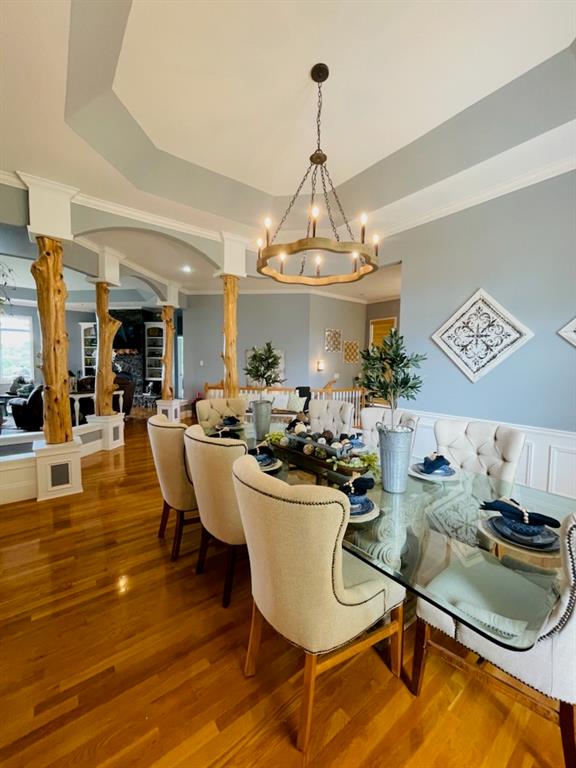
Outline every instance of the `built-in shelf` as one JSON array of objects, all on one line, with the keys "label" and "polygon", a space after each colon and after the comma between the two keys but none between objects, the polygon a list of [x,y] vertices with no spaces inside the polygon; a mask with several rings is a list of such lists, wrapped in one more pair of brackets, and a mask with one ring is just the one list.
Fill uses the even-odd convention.
[{"label": "built-in shelf", "polygon": [[162,322],[144,322],[145,332],[145,379],[148,381],[161,381],[162,377],[162,358],[164,342],[164,326]]},{"label": "built-in shelf", "polygon": [[89,376],[95,376],[96,372],[97,338],[97,326],[95,322],[80,322],[82,350],[81,367],[81,371],[82,377]]}]

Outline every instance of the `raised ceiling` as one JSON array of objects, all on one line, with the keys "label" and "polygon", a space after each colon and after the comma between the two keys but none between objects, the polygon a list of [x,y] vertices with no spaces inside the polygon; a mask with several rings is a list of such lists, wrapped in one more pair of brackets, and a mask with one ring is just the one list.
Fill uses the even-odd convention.
[{"label": "raised ceiling", "polygon": [[335,0],[315,2],[197,2],[133,0],[114,79],[114,91],[158,149],[273,195],[292,194],[315,143],[314,114],[317,96],[308,74],[311,65],[320,60],[330,64],[331,76],[325,86],[324,143],[336,185],[342,183],[421,136],[569,45],[573,36],[573,9],[569,2],[354,2]]}]

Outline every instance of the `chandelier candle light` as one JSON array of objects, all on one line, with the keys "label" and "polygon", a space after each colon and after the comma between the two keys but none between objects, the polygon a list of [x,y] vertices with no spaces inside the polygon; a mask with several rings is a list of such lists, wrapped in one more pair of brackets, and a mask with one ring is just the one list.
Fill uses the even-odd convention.
[{"label": "chandelier candle light", "polygon": [[[366,243],[366,232],[367,216],[363,213],[360,218],[360,242],[355,241],[351,227],[333,184],[326,163],[327,157],[321,148],[322,83],[328,79],[329,71],[327,65],[319,63],[311,69],[311,78],[318,86],[318,100],[316,126],[317,145],[309,160],[309,165],[279,224],[272,234],[272,221],[268,216],[265,220],[265,246],[262,239],[258,239],[258,252],[257,271],[279,282],[286,283],[322,286],[337,283],[347,283],[359,280],[377,269],[379,238],[374,234],[371,245]],[[311,184],[311,190],[305,237],[292,242],[274,243],[309,177]],[[317,226],[321,211],[316,203],[316,185],[319,176],[322,189],[317,198],[323,199],[333,237],[317,237]],[[330,199],[336,207],[349,236],[349,241],[340,240]],[[298,263],[289,268],[289,257],[301,253]],[[323,275],[323,265],[335,267]],[[308,267],[309,257],[313,257],[313,263]]]}]

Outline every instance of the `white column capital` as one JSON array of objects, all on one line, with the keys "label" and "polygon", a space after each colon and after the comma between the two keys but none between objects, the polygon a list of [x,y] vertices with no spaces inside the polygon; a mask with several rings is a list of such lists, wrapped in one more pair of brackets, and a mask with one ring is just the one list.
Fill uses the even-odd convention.
[{"label": "white column capital", "polygon": [[78,194],[79,189],[47,179],[17,171],[18,175],[28,188],[29,223],[28,228],[29,237],[33,242],[37,236],[44,236],[60,240],[70,241],[74,239],[71,222],[71,201]]},{"label": "white column capital", "polygon": [[236,234],[222,231],[221,234],[223,245],[223,258],[222,269],[214,273],[214,277],[219,277],[226,274],[234,275],[238,277],[247,277],[246,264],[246,253],[250,240],[242,236]]},{"label": "white column capital", "polygon": [[121,286],[120,272],[119,269],[121,261],[125,258],[122,254],[107,246],[99,246],[98,251],[98,275],[95,277],[86,277],[87,281],[91,283],[103,282],[116,287]]},{"label": "white column capital", "polygon": [[166,286],[166,301],[157,300],[157,306],[172,306],[175,308],[179,308],[179,290],[180,286],[175,283],[168,283]]}]

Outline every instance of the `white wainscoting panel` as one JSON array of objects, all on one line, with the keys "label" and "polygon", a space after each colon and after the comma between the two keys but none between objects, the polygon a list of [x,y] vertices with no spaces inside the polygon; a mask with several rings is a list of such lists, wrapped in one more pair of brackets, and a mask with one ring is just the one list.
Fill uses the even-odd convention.
[{"label": "white wainscoting panel", "polygon": [[550,445],[549,452],[548,483],[548,490],[552,493],[559,494],[565,496],[576,497],[576,448],[567,445]]},{"label": "white wainscoting panel", "polygon": [[[568,497],[576,498],[576,433],[572,432],[499,422],[503,425],[523,431],[526,435],[526,440],[517,471],[517,483]],[[489,420],[420,411],[407,408],[402,410],[420,417],[414,444],[414,456],[422,457],[435,450],[434,424],[439,419],[489,422]]]}]

